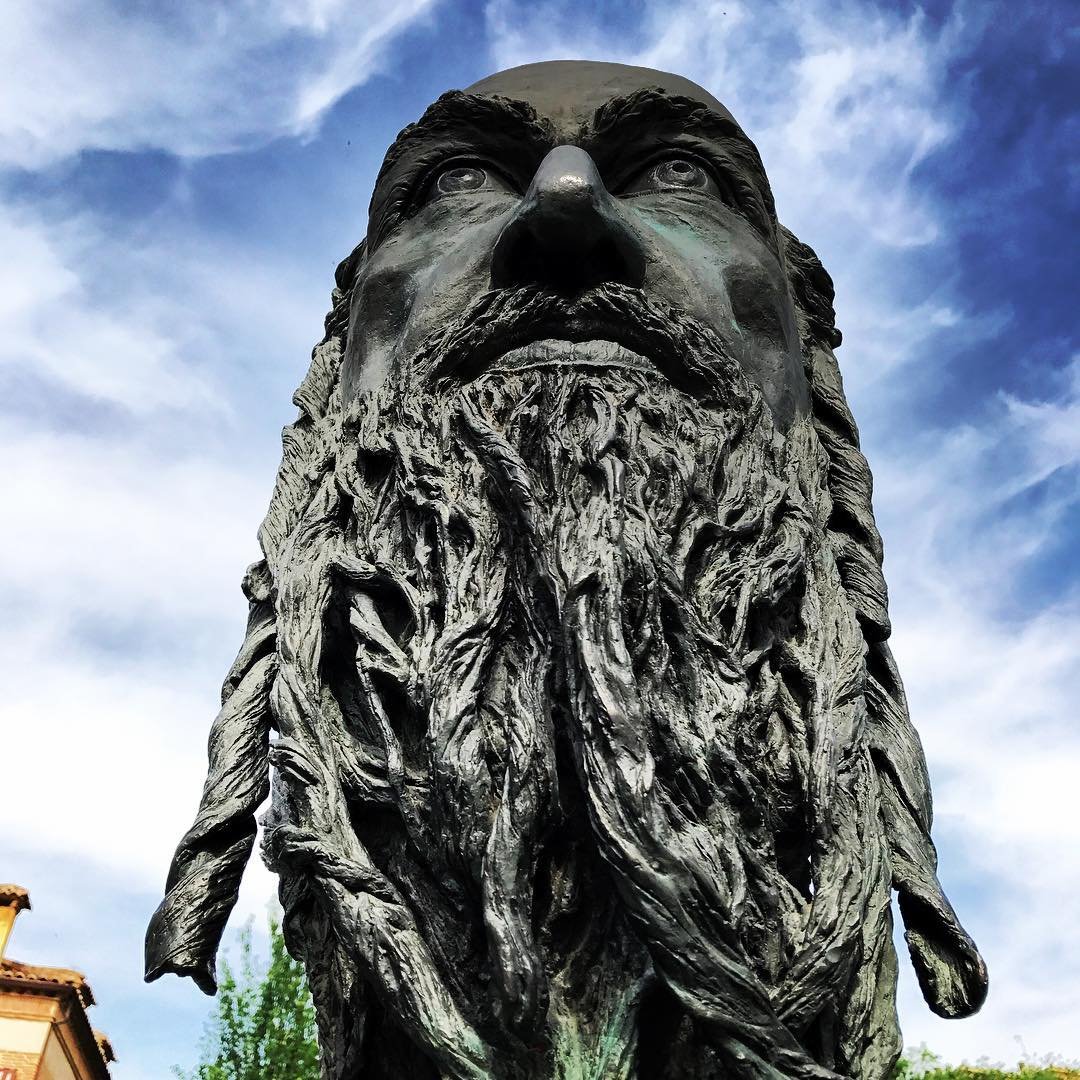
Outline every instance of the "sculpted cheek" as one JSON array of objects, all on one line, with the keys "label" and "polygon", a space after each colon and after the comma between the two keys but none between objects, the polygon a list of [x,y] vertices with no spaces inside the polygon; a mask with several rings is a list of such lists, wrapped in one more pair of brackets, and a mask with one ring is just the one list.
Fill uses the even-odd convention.
[{"label": "sculpted cheek", "polygon": [[415,297],[415,280],[410,268],[395,264],[365,268],[357,287],[357,297],[352,308],[344,374],[347,392],[371,388],[382,382],[389,372],[391,354],[402,333]]},{"label": "sculpted cheek", "polygon": [[365,282],[362,300],[362,318],[366,332],[380,338],[398,336],[407,319],[416,295],[416,276],[411,267],[395,265],[380,271]]},{"label": "sculpted cheek", "polygon": [[779,290],[765,269],[758,264],[742,262],[728,267],[725,272],[724,279],[734,321],[742,337],[785,351],[788,347],[787,306],[784,293]]},{"label": "sculpted cheek", "polygon": [[715,328],[727,337],[732,333],[724,283],[723,268],[729,255],[727,237],[715,229],[712,235],[690,216],[675,209],[656,209],[635,206],[638,230],[646,255],[645,291],[652,297],[664,300],[680,310]]},{"label": "sculpted cheek", "polygon": [[639,205],[636,209],[638,219],[644,227],[639,232],[647,251],[649,270],[647,286],[654,290],[661,288],[673,281],[691,283],[695,291],[708,298],[723,292],[721,269],[728,257],[728,239],[725,233],[692,213],[692,208],[647,208]]},{"label": "sculpted cheek", "polygon": [[766,262],[748,259],[730,264],[725,270],[724,281],[733,325],[738,343],[732,343],[741,363],[762,389],[781,428],[786,428],[791,419],[808,408],[808,388],[802,368],[802,359],[792,303],[785,284]]},{"label": "sculpted cheek", "polygon": [[433,243],[427,265],[414,268],[409,275],[410,292],[408,308],[402,312],[400,338],[397,348],[403,359],[407,357],[490,287],[491,251],[504,217],[493,219],[463,205],[462,210],[464,223],[457,233],[441,237],[437,246]]}]

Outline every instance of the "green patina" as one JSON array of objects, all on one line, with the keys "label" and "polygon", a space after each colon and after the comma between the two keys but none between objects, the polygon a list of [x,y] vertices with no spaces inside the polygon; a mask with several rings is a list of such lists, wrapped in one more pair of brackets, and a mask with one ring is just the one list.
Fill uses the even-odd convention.
[{"label": "green patina", "polygon": [[577,1013],[559,1011],[554,1048],[555,1080],[627,1080],[634,1075],[634,1046],[639,987],[633,986],[612,1001],[606,1023],[593,1029],[583,1029]]}]

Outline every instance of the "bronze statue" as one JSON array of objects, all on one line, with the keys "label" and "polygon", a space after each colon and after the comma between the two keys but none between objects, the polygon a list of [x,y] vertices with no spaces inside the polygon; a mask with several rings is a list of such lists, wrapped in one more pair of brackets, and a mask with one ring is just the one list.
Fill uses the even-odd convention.
[{"label": "bronze statue", "polygon": [[263,854],[280,876],[287,945],[308,966],[327,1078],[814,1078],[887,1076],[899,1052],[890,890],[897,890],[912,959],[930,1008],[947,1017],[972,1014],[986,995],[986,969],[937,882],[926,767],[888,644],[887,601],[868,470],[836,366],[832,283],[812,251],[779,224],[758,152],[721,104],[685,78],[621,65],[558,61],[513,69],[441,98],[390,147],[376,185],[366,240],[340,265],[325,337],[314,350],[260,539],[266,558],[248,570],[249,627],[210,737],[210,770],[198,818],[180,845],[147,939],[147,978],[173,970],[214,992],[214,957],[275,769]]}]

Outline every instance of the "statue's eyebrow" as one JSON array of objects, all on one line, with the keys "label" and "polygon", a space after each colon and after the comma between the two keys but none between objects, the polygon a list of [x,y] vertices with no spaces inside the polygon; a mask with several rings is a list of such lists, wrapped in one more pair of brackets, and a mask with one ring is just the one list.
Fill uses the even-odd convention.
[{"label": "statue's eyebrow", "polygon": [[753,150],[753,145],[729,114],[716,111],[696,99],[670,94],[658,87],[645,87],[624,95],[611,98],[597,109],[587,127],[585,135],[587,140],[624,138],[626,134],[632,135],[642,124],[667,126],[675,129],[692,131],[715,138],[732,138],[742,142]]},{"label": "statue's eyebrow", "polygon": [[752,179],[758,194],[763,214],[775,225],[775,211],[768,179],[756,147],[729,114],[718,112],[696,99],[667,93],[661,89],[645,87],[622,97],[612,98],[596,110],[582,137],[582,144],[603,168],[607,160],[616,159],[627,146],[640,145],[650,132],[697,136],[713,144],[736,166]]},{"label": "statue's eyebrow", "polygon": [[526,102],[504,97],[473,95],[459,91],[451,91],[440,96],[425,112],[419,120],[403,129],[388,149],[380,175],[393,167],[407,154],[426,143],[443,141],[455,134],[463,134],[480,127],[487,134],[494,132],[506,138],[524,137],[532,141],[538,138],[544,140],[550,136],[550,128],[539,120],[533,107]]},{"label": "statue's eyebrow", "polygon": [[376,182],[370,206],[369,247],[374,247],[402,219],[418,178],[434,163],[452,156],[474,153],[495,159],[509,172],[531,173],[552,144],[552,127],[539,119],[533,107],[525,102],[503,97],[474,95],[455,90],[443,95],[429,107],[421,118],[401,131],[387,152]]}]

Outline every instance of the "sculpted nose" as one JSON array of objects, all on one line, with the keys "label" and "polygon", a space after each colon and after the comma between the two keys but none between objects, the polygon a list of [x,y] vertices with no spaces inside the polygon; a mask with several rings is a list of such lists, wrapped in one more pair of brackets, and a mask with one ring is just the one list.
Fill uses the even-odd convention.
[{"label": "sculpted nose", "polygon": [[551,150],[542,161],[518,209],[500,234],[492,258],[492,283],[497,288],[539,284],[564,292],[578,292],[601,284],[615,282],[640,287],[644,279],[645,255],[642,245],[622,217],[615,199],[609,194],[590,155],[579,147],[562,145]]}]

